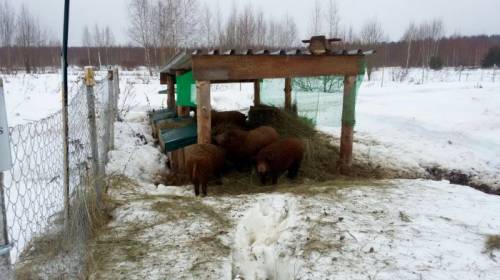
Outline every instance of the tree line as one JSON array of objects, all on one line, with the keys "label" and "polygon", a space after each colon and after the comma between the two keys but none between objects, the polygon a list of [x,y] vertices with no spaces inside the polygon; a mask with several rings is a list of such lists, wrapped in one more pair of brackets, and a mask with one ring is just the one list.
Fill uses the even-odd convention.
[{"label": "tree line", "polygon": [[[69,51],[70,63],[74,65],[121,65],[126,67],[147,66],[151,72],[165,64],[177,51],[184,49],[215,48],[220,49],[269,49],[305,47],[300,41],[299,27],[293,17],[287,13],[279,19],[249,4],[239,8],[234,1],[228,15],[223,15],[218,4],[211,6],[198,0],[128,0],[128,35],[130,40],[127,46],[118,45],[111,29],[107,26],[85,26],[82,33],[81,47],[72,47]],[[445,66],[457,67],[462,66],[481,66],[490,49],[500,45],[500,36],[466,36],[454,35],[446,37],[445,27],[441,19],[409,23],[403,35],[398,41],[390,42],[382,24],[375,19],[368,19],[358,28],[343,22],[336,0],[320,1],[316,0],[311,7],[306,37],[314,35],[323,35],[343,39],[333,47],[339,49],[375,49],[377,54],[369,58],[367,64],[370,73],[373,68],[384,66],[417,67],[430,68]],[[0,69],[24,69],[29,72],[58,66],[60,44],[38,21],[24,5],[17,12],[5,1],[0,0]]]}]

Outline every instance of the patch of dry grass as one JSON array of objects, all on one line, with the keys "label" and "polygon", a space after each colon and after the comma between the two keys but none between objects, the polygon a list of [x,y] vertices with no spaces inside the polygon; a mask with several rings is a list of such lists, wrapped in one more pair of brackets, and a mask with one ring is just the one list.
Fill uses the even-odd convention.
[{"label": "patch of dry grass", "polygon": [[163,215],[167,221],[176,221],[181,219],[185,219],[189,217],[198,216],[213,221],[217,228],[226,229],[230,226],[228,219],[218,212],[212,207],[203,203],[202,201],[194,197],[174,196],[149,196],[149,199],[156,199],[152,206],[153,210]]},{"label": "patch of dry grass", "polygon": [[[87,242],[95,236],[99,229],[109,221],[109,216],[105,208],[98,205],[91,178],[82,178],[83,185],[73,196],[70,203],[70,218],[67,224],[64,224],[63,216],[63,212],[57,213],[57,218],[51,226],[51,231],[35,237],[32,239],[20,256],[15,271],[16,279],[39,279],[40,274],[52,279],[57,279],[70,275],[72,277],[83,277],[86,270],[85,263]],[[61,264],[60,260],[68,259],[69,255],[72,258],[76,257],[78,261],[71,259],[67,263]],[[110,200],[105,193],[102,196],[103,201]]]},{"label": "patch of dry grass", "polygon": [[500,235],[491,235],[487,237],[486,244],[486,249],[490,250],[500,250]]}]

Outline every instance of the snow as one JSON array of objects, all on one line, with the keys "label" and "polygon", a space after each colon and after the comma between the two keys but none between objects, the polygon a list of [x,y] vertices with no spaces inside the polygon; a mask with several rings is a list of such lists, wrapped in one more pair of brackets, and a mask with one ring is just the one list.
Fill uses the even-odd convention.
[{"label": "snow", "polygon": [[[282,196],[271,196],[257,202],[251,209],[246,212],[244,217],[239,221],[235,231],[233,255],[233,265],[236,272],[244,275],[244,279],[293,279],[296,273],[301,270],[300,262],[291,251],[295,244],[297,237],[306,238],[306,228],[301,225],[299,217],[297,213],[297,202],[295,198],[286,198]],[[299,237],[295,231],[292,235],[292,230],[296,231],[302,229]]]},{"label": "snow", "polygon": [[[362,142],[366,139],[371,139],[390,149],[392,153],[397,155],[404,161],[413,161],[412,165],[417,165],[426,168],[436,166],[451,170],[456,169],[476,176],[478,180],[500,189],[500,106],[500,81],[493,82],[492,71],[477,70],[468,74],[468,81],[456,82],[457,73],[450,69],[439,72],[430,72],[429,76],[434,78],[424,84],[416,84],[411,82],[385,82],[383,87],[380,87],[380,81],[366,82],[361,86],[357,107],[357,122],[355,138]],[[409,73],[410,81],[421,75],[421,70],[415,70]],[[366,144],[355,145],[355,150],[366,148]]]},{"label": "snow", "polygon": [[[166,156],[160,152],[158,148],[154,146],[154,142],[151,136],[149,128],[139,123],[121,122],[117,122],[115,126],[115,150],[109,152],[109,162],[106,167],[106,171],[108,175],[119,174],[142,181],[153,181],[158,175],[165,171],[166,165]],[[140,136],[146,137],[146,146],[144,141]],[[146,120],[144,115],[143,122]]]},{"label": "snow", "polygon": [[[144,243],[148,250],[138,263],[131,263],[117,251],[112,253],[114,265],[95,272],[92,279],[112,279],[119,270],[126,279],[160,279],[171,278],[196,279],[285,279],[381,279],[496,279],[500,270],[498,263],[498,251],[485,251],[486,236],[500,233],[500,197],[486,194],[468,187],[449,184],[445,181],[411,180],[347,181],[342,183],[307,186],[307,193],[276,192],[271,194],[210,196],[203,199],[194,197],[191,186],[177,187],[160,185],[156,187],[150,182],[141,179],[131,190],[118,188],[112,191],[112,196],[126,201],[114,211],[108,238],[116,238],[140,221],[146,226],[131,240]],[[153,206],[157,203],[174,203],[184,208],[159,211]],[[149,144],[136,145],[136,153],[149,153]],[[148,126],[144,120],[130,123],[131,127]],[[134,133],[125,133],[122,137],[130,137],[125,142],[131,143],[135,141]],[[204,209],[190,212],[193,205]],[[117,148],[123,152],[127,150],[124,145]],[[128,163],[141,166],[141,161]],[[219,222],[227,219],[227,224]]]},{"label": "snow", "polygon": [[[130,260],[118,241],[108,252],[106,261],[112,263],[94,272],[91,279],[116,279],[117,275],[126,279],[446,279],[497,279],[500,272],[499,251],[487,251],[484,246],[487,235],[500,234],[500,197],[488,195],[468,187],[453,185],[446,181],[410,180],[350,181],[308,187],[306,192],[290,192],[278,189],[270,194],[208,196],[203,199],[194,197],[191,186],[180,187],[156,185],[157,177],[165,171],[165,157],[152,142],[145,111],[164,105],[165,97],[157,94],[161,87],[157,78],[149,78],[143,70],[121,72],[122,107],[126,121],[116,123],[115,146],[106,169],[108,175],[123,175],[131,178],[133,187],[110,189],[111,198],[120,202],[112,213],[113,219],[100,239],[105,243],[121,240],[130,241],[134,250],[141,253],[139,258]],[[422,69],[413,69],[401,80],[402,70],[388,68],[374,73],[372,81],[363,81],[358,98],[354,153],[354,160],[386,166],[399,171],[402,177],[425,177],[428,168],[456,169],[475,176],[474,180],[500,188],[500,85],[491,71],[446,69],[437,72],[428,71],[422,84]],[[4,75],[10,125],[21,124],[41,118],[59,109],[58,74]],[[212,85],[213,107],[219,110],[247,110],[252,103],[252,85]],[[340,133],[335,112],[323,112],[319,116],[319,129],[339,137]],[[71,81],[76,84],[77,70],[73,68]],[[172,207],[161,210],[157,207],[163,204]]]}]

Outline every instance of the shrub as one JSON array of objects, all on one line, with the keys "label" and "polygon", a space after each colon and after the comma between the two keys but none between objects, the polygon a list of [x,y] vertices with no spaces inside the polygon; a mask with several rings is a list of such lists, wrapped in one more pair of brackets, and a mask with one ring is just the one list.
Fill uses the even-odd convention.
[{"label": "shrub", "polygon": [[500,65],[500,46],[494,46],[496,47],[491,47],[488,52],[483,59],[481,63],[481,66],[484,68],[488,68],[492,67],[496,65]]},{"label": "shrub", "polygon": [[442,57],[434,56],[430,58],[430,62],[429,65],[431,69],[435,70],[439,70],[443,68],[443,62],[441,58]]}]

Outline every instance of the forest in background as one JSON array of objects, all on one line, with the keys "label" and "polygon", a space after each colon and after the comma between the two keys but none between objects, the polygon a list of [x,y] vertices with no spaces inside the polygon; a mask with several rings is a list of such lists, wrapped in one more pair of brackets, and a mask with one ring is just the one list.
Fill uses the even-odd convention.
[{"label": "forest in background", "polygon": [[[304,47],[299,36],[298,27],[293,17],[286,15],[277,19],[250,5],[238,9],[234,4],[229,16],[224,17],[220,12],[219,7],[210,7],[206,4],[201,4],[199,0],[129,0],[129,24],[128,28],[129,42],[125,45],[118,44],[115,40],[113,32],[108,26],[85,26],[80,47],[69,47],[69,64],[78,66],[91,65],[102,67],[109,65],[118,65],[128,68],[147,66],[152,72],[162,66],[177,52],[184,49],[288,49]],[[500,45],[500,35],[462,36],[458,34],[447,36],[443,20],[433,19],[417,23],[409,22],[404,35],[397,41],[389,41],[381,23],[375,19],[369,19],[356,31],[353,27],[342,24],[341,14],[335,0],[316,1],[309,14],[308,37],[320,34],[332,38],[341,38],[342,42],[334,44],[334,49],[376,49],[376,54],[369,59],[369,69],[387,66],[436,68],[443,67],[480,67],[489,51]],[[60,66],[60,42],[51,31],[45,28],[25,5],[17,10],[4,0],[0,0],[0,70],[13,71],[42,72]]]}]

